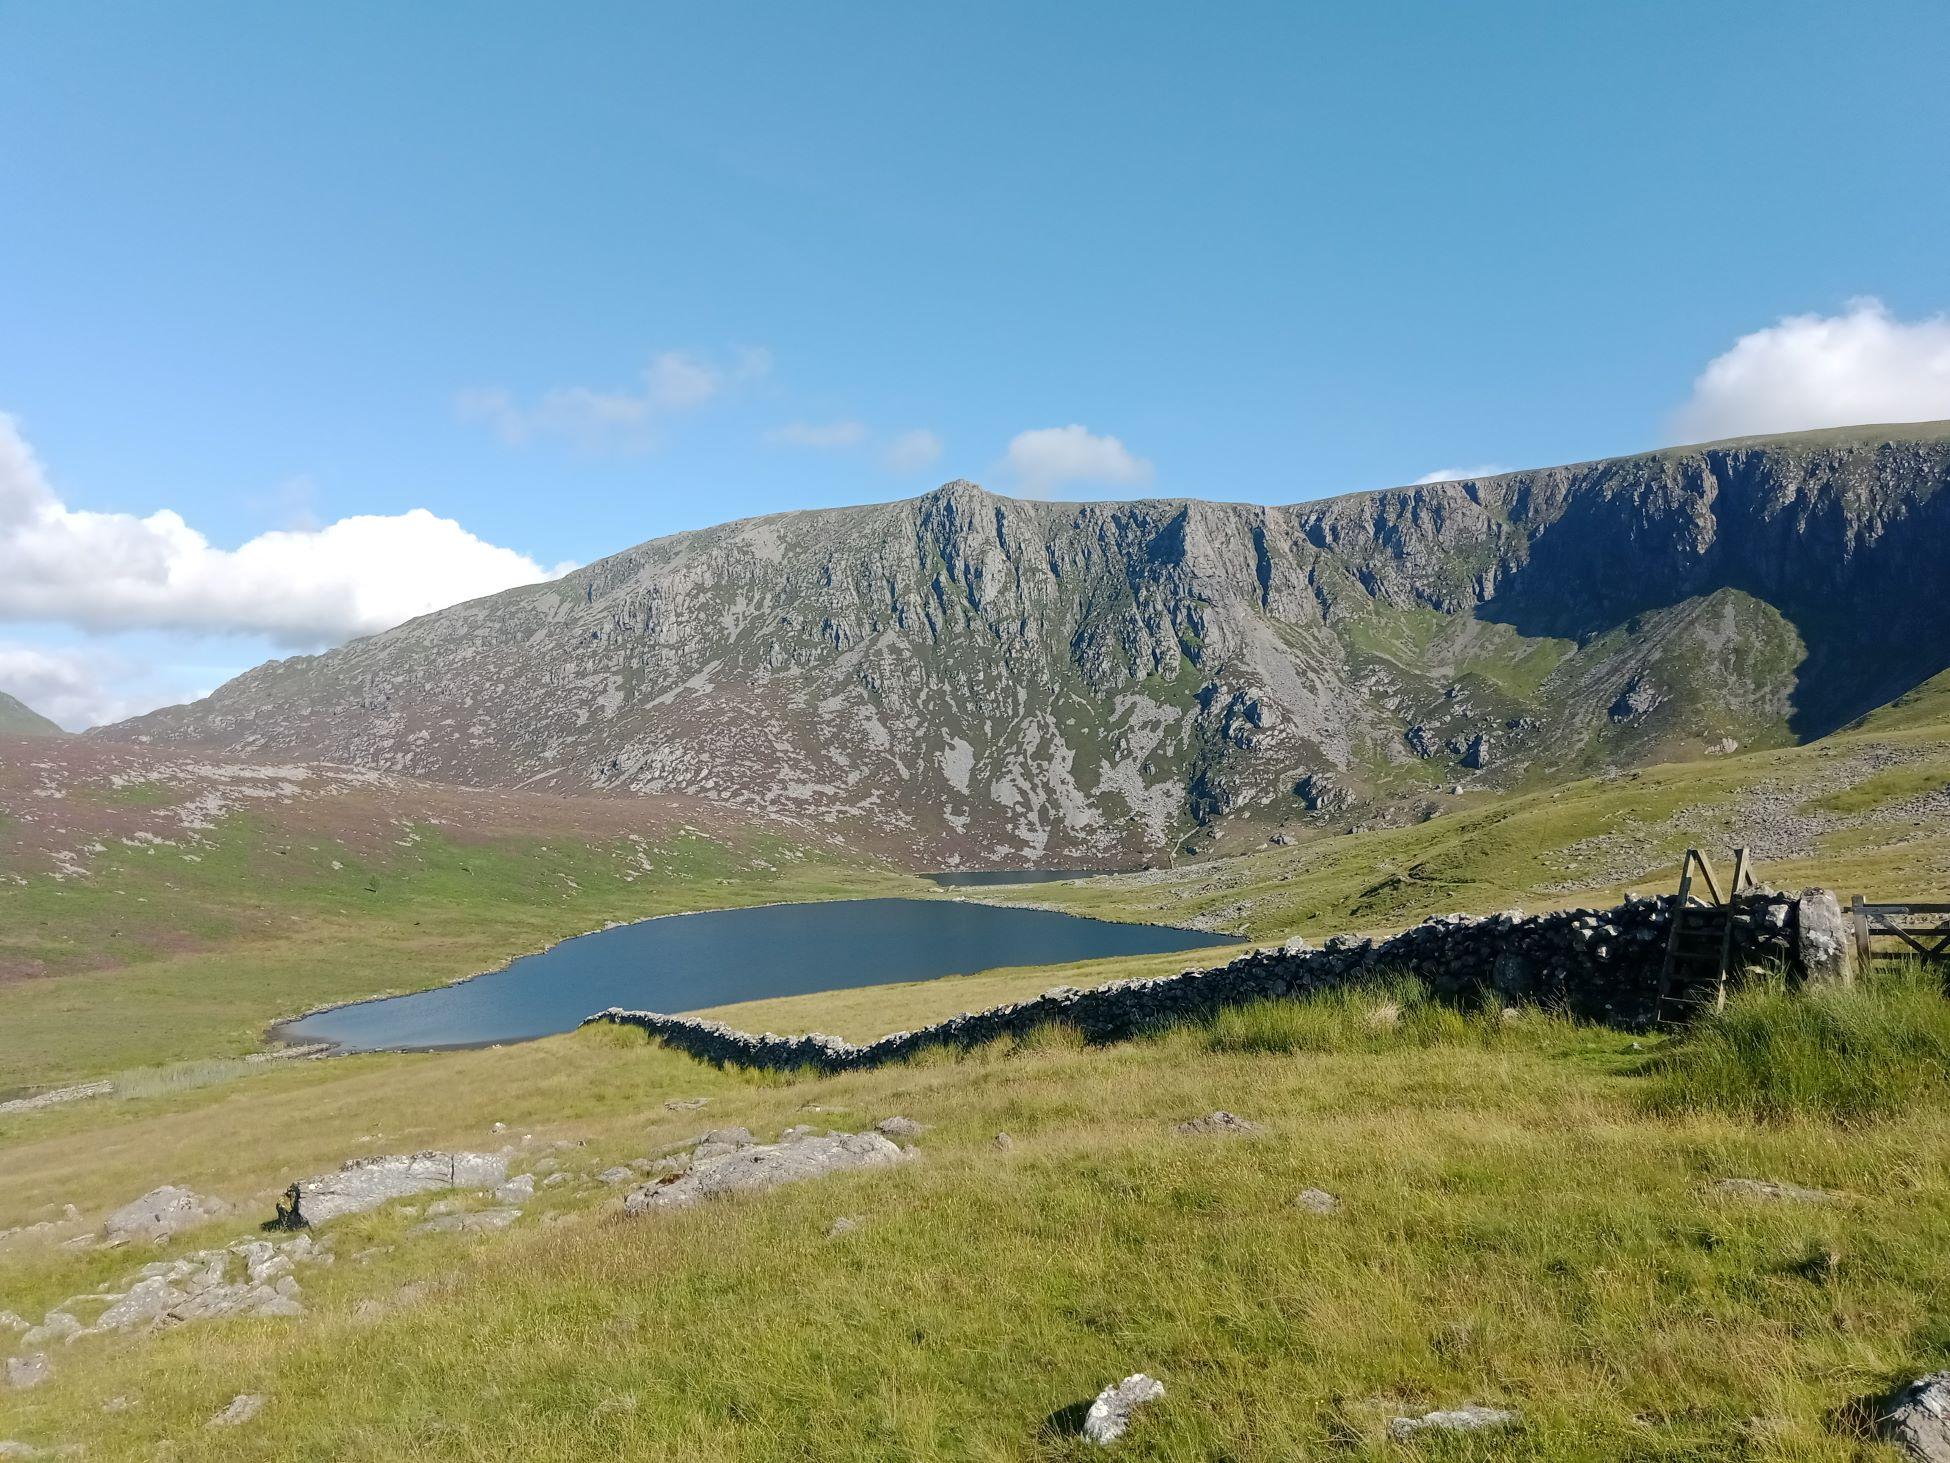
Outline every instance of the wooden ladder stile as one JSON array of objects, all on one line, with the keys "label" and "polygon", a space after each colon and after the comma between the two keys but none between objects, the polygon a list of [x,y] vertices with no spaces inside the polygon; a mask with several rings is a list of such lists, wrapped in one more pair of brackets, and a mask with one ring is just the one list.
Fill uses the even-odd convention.
[{"label": "wooden ladder stile", "polygon": [[[1735,899],[1755,885],[1748,848],[1736,848],[1731,883],[1724,892],[1712,864],[1700,850],[1689,848],[1683,860],[1679,888],[1675,896],[1660,977],[1655,1018],[1660,1026],[1680,1026],[1688,1013],[1709,1006],[1716,1011],[1724,1010],[1728,976],[1734,951]],[[1696,874],[1711,900],[1699,898],[1694,892]]]}]

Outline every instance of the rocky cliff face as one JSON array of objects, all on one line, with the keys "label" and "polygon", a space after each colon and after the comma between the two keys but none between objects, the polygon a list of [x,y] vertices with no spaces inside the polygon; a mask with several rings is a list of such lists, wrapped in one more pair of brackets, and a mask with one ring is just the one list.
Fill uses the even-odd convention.
[{"label": "rocky cliff face", "polygon": [[1760,439],[1278,508],[1173,500],[1081,505],[1009,500],[960,481],[905,503],[780,515],[652,541],[544,585],[458,606],[326,654],[262,665],[191,706],[158,712],[105,733],[362,764],[460,783],[636,793],[683,791],[792,820],[868,828],[921,862],[1138,861],[1179,845],[1262,838],[1279,825],[1415,816],[1466,789],[1644,759],[1819,735],[1950,666],[1950,605],[1939,589],[1950,532],[1950,425]]}]

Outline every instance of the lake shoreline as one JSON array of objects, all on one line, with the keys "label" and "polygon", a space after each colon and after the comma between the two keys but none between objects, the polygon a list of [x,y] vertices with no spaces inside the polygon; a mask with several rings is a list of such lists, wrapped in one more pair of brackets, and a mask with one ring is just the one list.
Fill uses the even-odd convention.
[{"label": "lake shoreline", "polygon": [[[333,1003],[268,1024],[266,1043],[326,1043],[333,1052],[463,1050],[530,1040],[572,1029],[589,1014],[620,1003],[666,1005],[675,1014],[752,1001],[1138,955],[1186,952],[1237,943],[1237,937],[1171,925],[1105,919],[1011,902],[995,903],[947,891],[850,899],[781,901],[659,914],[632,921],[611,921],[442,984]],[[509,973],[524,961],[549,959],[600,937],[655,930],[675,920],[714,921],[655,944],[636,941],[580,951],[543,986],[512,986],[468,1004],[439,1010],[436,998]],[[318,1018],[411,1001],[418,1007],[392,1016],[445,1027],[494,1022],[498,1029],[479,1035],[404,1035],[398,1040],[348,1034],[343,1022],[307,1029]],[[731,972],[749,984],[655,999],[655,985],[688,978],[697,969]],[[749,925],[739,917],[802,910],[812,923],[793,928],[773,920]]]}]

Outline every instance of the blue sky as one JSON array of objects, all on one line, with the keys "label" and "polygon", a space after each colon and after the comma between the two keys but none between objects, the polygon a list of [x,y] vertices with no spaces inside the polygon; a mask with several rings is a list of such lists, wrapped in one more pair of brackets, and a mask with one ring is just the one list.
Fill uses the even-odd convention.
[{"label": "blue sky", "polygon": [[1189,495],[1284,503],[1455,470],[1551,463],[1827,418],[1950,416],[1950,188],[1950,9],[1938,4],[986,5],[189,6],[0,4],[0,411],[12,419],[18,563],[1,524],[0,683],[76,724],[201,691],[266,655],[325,644],[421,608],[678,530],[751,513],[906,496],[953,476],[1049,496]]}]

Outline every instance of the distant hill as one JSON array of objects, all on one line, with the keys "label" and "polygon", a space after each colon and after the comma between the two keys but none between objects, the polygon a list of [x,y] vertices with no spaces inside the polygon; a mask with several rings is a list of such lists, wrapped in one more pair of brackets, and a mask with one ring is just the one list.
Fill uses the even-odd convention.
[{"label": "distant hill", "polygon": [[452,782],[570,792],[677,792],[875,836],[924,862],[1138,862],[1169,848],[1255,845],[1280,828],[1410,821],[1455,805],[1456,790],[1506,789],[1663,759],[1809,740],[1860,718],[1950,668],[1950,599],[1939,588],[1950,553],[1950,423],[1749,439],[1277,507],[1183,500],[1074,504],[1009,499],[959,481],[903,503],[783,514],[655,540],[541,584],[451,608],[328,653],[265,664],[199,701],[107,729],[100,734],[362,765]]},{"label": "distant hill", "polygon": [[0,691],[0,735],[31,736],[57,736],[66,734],[56,723],[40,715],[13,696]]}]

